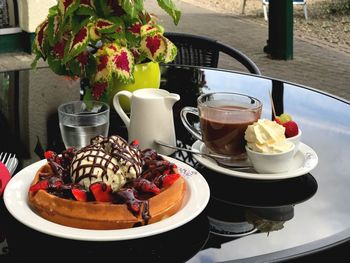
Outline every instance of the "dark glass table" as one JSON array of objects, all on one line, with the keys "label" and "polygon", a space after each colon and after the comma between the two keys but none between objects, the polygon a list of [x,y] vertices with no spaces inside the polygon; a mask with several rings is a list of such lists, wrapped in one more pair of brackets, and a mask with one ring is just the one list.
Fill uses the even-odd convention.
[{"label": "dark glass table", "polygon": [[[179,111],[185,106],[196,106],[196,99],[200,94],[216,91],[230,91],[249,94],[260,99],[264,104],[262,117],[271,119],[272,113],[269,92],[271,90],[277,113],[288,112],[297,121],[303,132],[302,142],[313,148],[320,159],[317,167],[308,174],[283,180],[251,180],[220,174],[199,164],[192,156],[182,152],[176,152],[172,156],[194,166],[208,182],[211,194],[210,201],[202,213],[185,225],[164,233],[144,238],[124,241],[98,242],[71,240],[50,236],[26,227],[11,216],[1,198],[0,215],[0,261],[15,262],[21,260],[43,261],[58,256],[65,258],[78,257],[82,260],[124,258],[131,262],[137,261],[150,262],[246,262],[297,261],[330,257],[345,251],[349,247],[350,231],[350,206],[346,205],[350,197],[350,163],[348,159],[350,144],[350,103],[334,96],[310,88],[276,79],[229,71],[172,65],[162,67],[161,88],[180,94],[181,100],[174,105],[174,119],[178,145],[189,148],[195,141],[184,128],[179,118]],[[41,159],[44,149],[63,150],[57,119],[57,106],[62,102],[79,98],[79,83],[69,83],[54,75],[46,67],[35,71],[0,72],[0,122],[1,126],[0,151],[16,153],[20,160],[19,170]],[[116,113],[112,109],[110,134],[119,134],[126,137],[127,133]]]}]

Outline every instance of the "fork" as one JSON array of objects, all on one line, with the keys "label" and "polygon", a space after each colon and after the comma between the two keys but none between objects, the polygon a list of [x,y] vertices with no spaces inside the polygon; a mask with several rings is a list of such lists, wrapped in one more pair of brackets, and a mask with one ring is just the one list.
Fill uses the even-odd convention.
[{"label": "fork", "polygon": [[0,155],[0,160],[7,168],[10,174],[13,175],[17,167],[18,163],[18,159],[17,159],[15,154],[12,155],[11,153],[9,154],[6,152],[1,152]]}]

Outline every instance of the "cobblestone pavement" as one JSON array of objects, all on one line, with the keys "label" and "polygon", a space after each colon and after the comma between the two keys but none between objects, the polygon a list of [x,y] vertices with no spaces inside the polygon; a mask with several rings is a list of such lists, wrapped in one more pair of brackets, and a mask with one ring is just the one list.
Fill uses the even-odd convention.
[{"label": "cobblestone pavement", "polygon": [[[159,14],[167,31],[184,32],[207,36],[214,38],[237,48],[249,56],[258,66],[264,75],[273,77],[304,85],[327,92],[346,99],[350,101],[350,52],[338,49],[316,39],[309,37],[294,36],[294,56],[293,60],[272,60],[263,52],[263,48],[266,44],[268,36],[268,27],[262,17],[261,22],[243,16],[218,13],[192,4],[181,1],[177,1],[177,6],[182,11],[182,15],[179,25],[175,26],[167,15],[154,4],[148,4],[155,13]],[[227,58],[219,66],[234,69]]]},{"label": "cobblestone pavement", "polygon": [[[226,14],[218,13],[208,9],[178,0],[177,5],[182,12],[182,16],[179,25],[175,26],[169,16],[162,10],[157,5],[156,1],[146,1],[146,8],[158,15],[162,23],[167,31],[184,32],[207,36],[221,41],[237,48],[250,57],[258,66],[264,75],[273,77],[304,85],[333,94],[340,97],[350,100],[350,52],[335,48],[315,39],[308,37],[301,38],[298,36],[294,36],[294,56],[293,60],[272,60],[263,52],[263,48],[266,44],[268,33],[268,25],[262,21],[258,22],[247,17],[230,14]],[[4,54],[0,55],[0,70],[9,70],[29,67],[32,57],[24,53],[17,54]],[[225,68],[237,70],[237,66],[230,62],[230,58],[224,57],[219,66]],[[40,62],[40,66],[46,64]]]}]

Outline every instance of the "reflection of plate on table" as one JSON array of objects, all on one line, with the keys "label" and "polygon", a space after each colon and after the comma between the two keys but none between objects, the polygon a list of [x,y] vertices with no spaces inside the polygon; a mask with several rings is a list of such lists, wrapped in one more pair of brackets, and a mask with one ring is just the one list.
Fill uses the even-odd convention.
[{"label": "reflection of plate on table", "polygon": [[61,225],[48,221],[35,213],[29,206],[27,200],[27,195],[29,187],[37,170],[46,163],[46,160],[39,161],[25,168],[16,174],[7,185],[4,195],[4,202],[9,212],[20,222],[29,227],[46,234],[69,239],[93,241],[110,241],[134,239],[159,234],[174,229],[187,223],[201,213],[208,203],[210,194],[208,184],[201,174],[189,166],[179,161],[169,157],[164,157],[177,165],[180,172],[183,176],[187,185],[183,206],[177,213],[170,217],[158,222],[148,225],[128,229],[112,230],[91,230],[74,228]]},{"label": "reflection of plate on table", "polygon": [[[266,180],[271,180],[284,179],[291,178],[307,174],[313,169],[315,168],[318,162],[318,157],[315,151],[310,147],[305,144],[300,142],[298,151],[295,155],[293,159],[291,169],[287,172],[272,174],[261,174],[257,173],[253,170],[243,171],[236,170],[218,165],[215,160],[198,155],[194,154],[194,158],[201,164],[206,167],[214,171],[227,175],[249,179]],[[205,145],[202,141],[197,140],[192,146],[192,150],[197,150],[201,152],[207,152]]]}]

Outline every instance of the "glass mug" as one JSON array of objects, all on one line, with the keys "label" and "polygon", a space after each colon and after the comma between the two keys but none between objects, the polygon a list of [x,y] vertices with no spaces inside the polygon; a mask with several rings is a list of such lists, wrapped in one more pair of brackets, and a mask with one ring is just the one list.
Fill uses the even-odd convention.
[{"label": "glass mug", "polygon": [[58,107],[59,123],[62,138],[66,148],[73,147],[78,150],[90,144],[92,138],[99,135],[106,136],[108,135],[109,125],[109,118],[110,108],[108,104],[98,101],[73,101],[63,104]]},{"label": "glass mug", "polygon": [[[197,139],[203,141],[209,153],[221,155],[225,158],[227,157],[230,161],[243,161],[247,159],[245,148],[246,143],[244,137],[247,126],[258,120],[261,116],[262,104],[259,100],[248,95],[236,93],[222,92],[203,94],[197,98],[197,108],[191,107],[184,107],[181,111],[181,120],[186,129]],[[191,124],[187,117],[189,113],[198,116],[200,121],[200,129]]]}]

